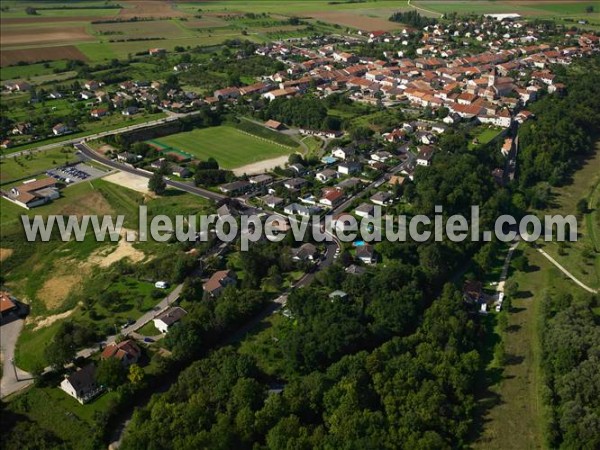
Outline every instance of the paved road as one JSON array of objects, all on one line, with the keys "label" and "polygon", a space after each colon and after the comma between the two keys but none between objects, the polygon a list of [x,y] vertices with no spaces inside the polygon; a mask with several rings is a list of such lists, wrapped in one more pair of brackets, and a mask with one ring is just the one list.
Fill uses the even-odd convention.
[{"label": "paved road", "polygon": [[[8,323],[3,324],[0,328],[0,344],[2,356],[2,378],[0,382],[0,398],[18,391],[26,387],[32,383],[32,375],[26,372],[13,366],[14,353],[15,345],[24,323],[24,319],[18,319]],[[14,376],[16,370],[18,378]]]},{"label": "paved road", "polygon": [[[90,159],[115,169],[141,176],[150,179],[152,174],[146,171],[134,168],[128,165],[120,163],[104,157],[96,152],[84,142],[79,141],[73,145],[78,150],[86,157]],[[167,185],[204,198],[217,201],[227,198],[227,196],[194,186],[190,184],[183,182],[171,180],[166,180]]]},{"label": "paved road", "polygon": [[12,153],[0,155],[0,158],[19,156],[26,154],[34,153],[48,150],[64,146],[78,143],[85,139],[89,140],[93,140],[108,136],[132,131],[140,129],[147,128],[166,123],[179,120],[180,118],[199,114],[199,111],[194,111],[189,113],[183,114],[172,113],[164,110],[168,115],[167,117],[150,121],[98,133],[76,138],[69,138],[67,135],[65,140],[44,145],[26,150],[17,151]]}]

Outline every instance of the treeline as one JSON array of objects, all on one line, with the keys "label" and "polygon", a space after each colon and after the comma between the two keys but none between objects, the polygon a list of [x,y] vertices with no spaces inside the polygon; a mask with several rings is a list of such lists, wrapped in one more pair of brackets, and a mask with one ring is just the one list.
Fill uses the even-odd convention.
[{"label": "treeline", "polygon": [[596,56],[577,65],[580,70],[571,70],[557,69],[560,80],[567,85],[567,94],[561,97],[554,95],[545,97],[531,106],[531,111],[537,115],[537,119],[526,123],[519,129],[519,151],[518,158],[519,184],[521,188],[529,188],[539,182],[546,182],[554,186],[564,183],[578,166],[581,156],[591,153],[600,133],[600,58]]},{"label": "treeline", "polygon": [[293,126],[316,129],[320,129],[327,115],[327,108],[319,99],[308,96],[300,96],[288,99],[282,98],[276,99],[270,102],[267,107],[262,113],[263,120],[273,119]]},{"label": "treeline", "polygon": [[448,286],[426,314],[422,324],[414,334],[403,338],[395,338],[371,352],[363,351],[343,358],[324,371],[315,371],[293,379],[283,387],[269,383],[260,372],[250,356],[240,355],[230,348],[224,348],[195,363],[182,373],[176,384],[162,396],[154,396],[147,407],[136,411],[122,443],[122,449],[238,448],[242,449],[259,448],[277,449],[288,448],[392,448],[423,449],[461,447],[470,426],[474,403],[473,388],[480,361],[473,344],[476,340],[477,325],[466,312],[461,294]]},{"label": "treeline", "polygon": [[600,317],[593,311],[598,305],[598,299],[588,295],[577,298],[570,294],[547,295],[542,302],[544,322],[542,333],[542,362],[547,390],[545,399],[550,407],[550,415],[547,432],[550,447],[570,449],[600,448]]},{"label": "treeline", "polygon": [[394,22],[398,22],[417,28],[422,28],[428,26],[437,24],[439,22],[433,18],[429,18],[421,15],[415,10],[405,12],[398,12],[394,13],[390,16],[388,20]]}]

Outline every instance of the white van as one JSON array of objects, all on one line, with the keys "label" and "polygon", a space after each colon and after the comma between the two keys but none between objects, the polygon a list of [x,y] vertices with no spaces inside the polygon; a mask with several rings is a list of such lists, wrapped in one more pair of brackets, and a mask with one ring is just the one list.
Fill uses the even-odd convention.
[{"label": "white van", "polygon": [[157,281],[155,284],[155,288],[164,289],[168,288],[168,283],[164,281]]}]

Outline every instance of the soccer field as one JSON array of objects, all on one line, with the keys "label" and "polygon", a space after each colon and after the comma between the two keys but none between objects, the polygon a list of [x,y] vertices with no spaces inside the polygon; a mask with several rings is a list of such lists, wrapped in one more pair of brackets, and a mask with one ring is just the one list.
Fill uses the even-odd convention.
[{"label": "soccer field", "polygon": [[230,126],[220,126],[190,131],[176,134],[153,140],[155,142],[190,153],[200,160],[206,160],[211,157],[215,158],[222,168],[233,169],[251,163],[292,153],[296,149],[280,145],[259,137],[247,134]]}]

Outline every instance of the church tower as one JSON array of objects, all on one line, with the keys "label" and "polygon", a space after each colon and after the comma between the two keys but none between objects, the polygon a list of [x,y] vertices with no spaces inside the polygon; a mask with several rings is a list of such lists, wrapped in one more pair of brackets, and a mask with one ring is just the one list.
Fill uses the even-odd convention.
[{"label": "church tower", "polygon": [[494,66],[490,73],[488,77],[488,87],[492,87],[495,85],[496,79],[496,67]]}]

